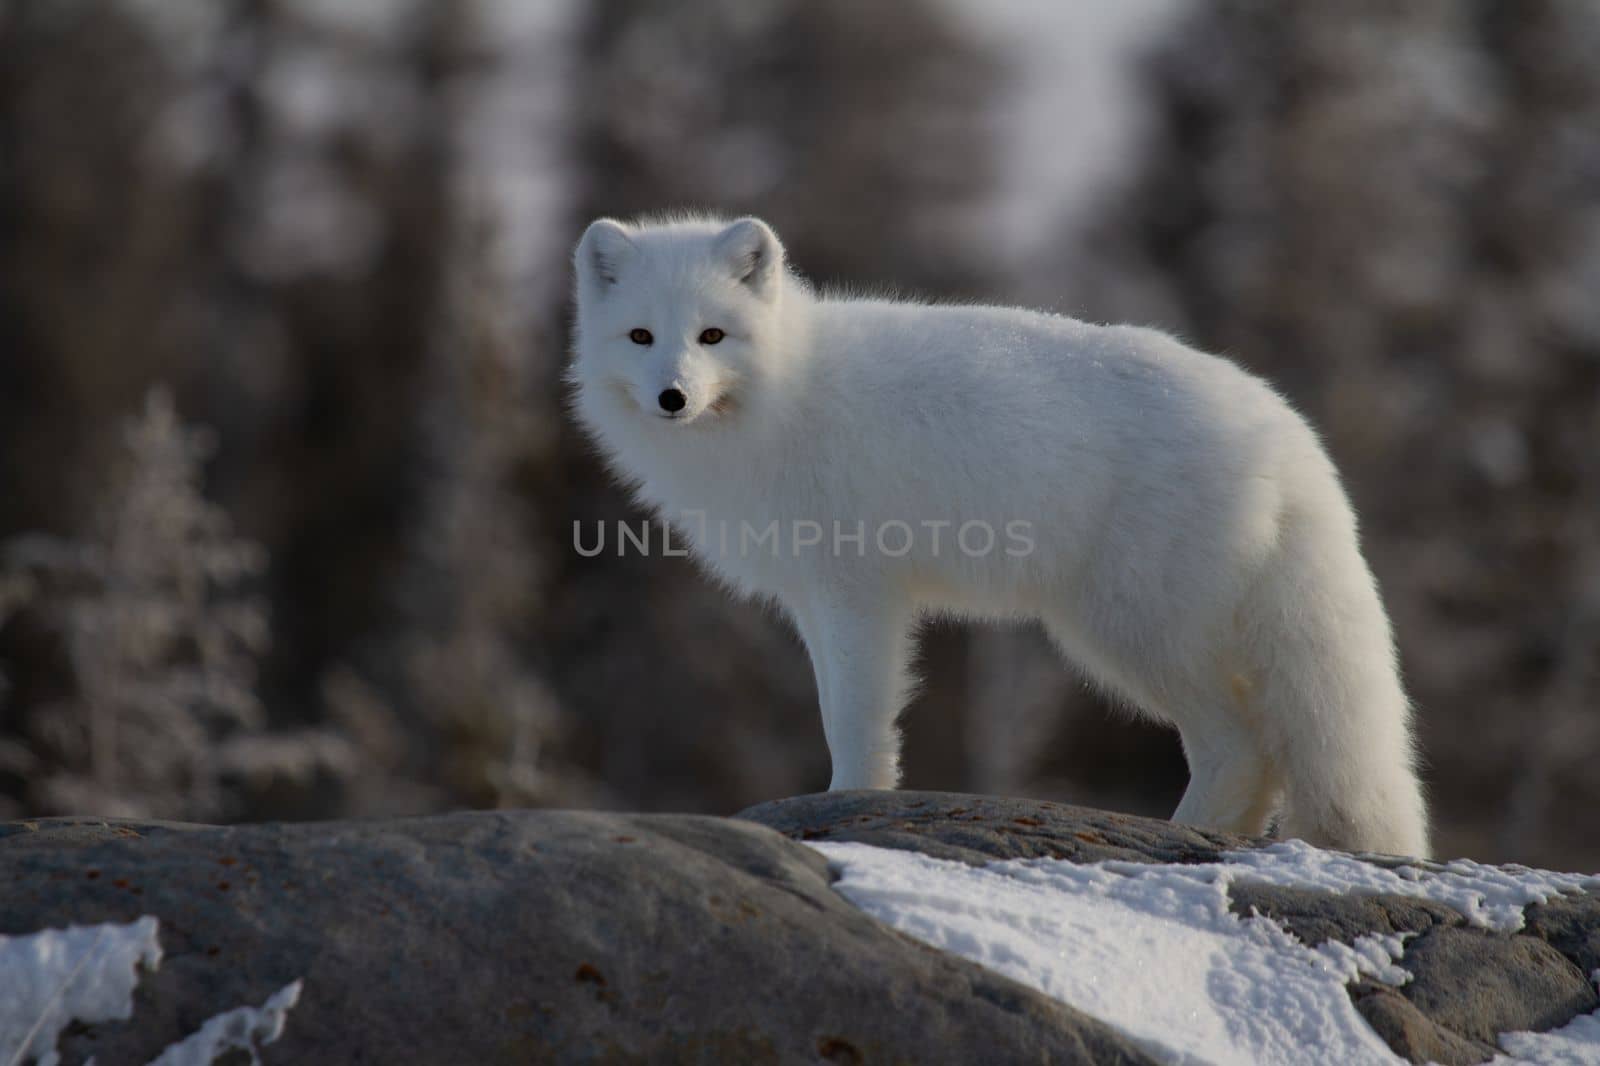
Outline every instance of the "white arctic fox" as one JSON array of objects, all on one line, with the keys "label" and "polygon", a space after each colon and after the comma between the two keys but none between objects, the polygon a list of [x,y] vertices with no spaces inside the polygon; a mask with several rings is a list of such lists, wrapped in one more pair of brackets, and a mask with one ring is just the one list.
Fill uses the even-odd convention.
[{"label": "white arctic fox", "polygon": [[674,523],[703,563],[737,589],[780,602],[810,649],[833,766],[832,788],[894,788],[898,777],[897,715],[908,696],[912,629],[922,614],[1041,619],[1065,654],[1102,686],[1180,732],[1192,779],[1173,819],[1252,835],[1263,832],[1281,801],[1283,832],[1328,846],[1422,856],[1428,851],[1426,816],[1390,628],[1335,469],[1308,425],[1262,380],[1152,329],[1095,325],[1025,310],[819,295],[789,270],[777,236],[763,221],[686,218],[629,225],[602,218],[589,226],[576,250],[577,340],[571,374],[577,416],[640,497]]}]

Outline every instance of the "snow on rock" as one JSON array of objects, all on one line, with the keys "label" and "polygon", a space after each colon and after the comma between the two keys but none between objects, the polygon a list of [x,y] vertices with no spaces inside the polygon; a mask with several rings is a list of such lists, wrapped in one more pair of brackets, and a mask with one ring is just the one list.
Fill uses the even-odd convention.
[{"label": "snow on rock", "polygon": [[276,992],[259,1007],[239,1007],[211,1017],[194,1033],[180,1042],[168,1046],[149,1066],[207,1066],[227,1051],[241,1050],[250,1054],[252,1063],[259,1062],[257,1047],[275,1042],[282,1033],[288,1011],[298,1003],[302,982],[297,979]]},{"label": "snow on rock", "polygon": [[1405,941],[1409,935],[1381,934],[1368,934],[1358,938],[1352,946],[1330,940],[1313,949],[1351,981],[1359,975],[1367,976],[1382,983],[1397,986],[1405,984],[1413,976],[1396,963],[1403,953]]},{"label": "snow on rock", "polygon": [[1226,877],[1215,868],[1129,864],[1125,872],[1052,860],[1012,861],[980,868],[857,844],[820,845],[841,875],[835,889],[873,916],[916,938],[978,962],[1113,1024],[1169,1063],[1302,1062],[1307,1047],[1318,1047],[1330,1062],[1393,1063],[1393,1054],[1357,1013],[1342,987],[1354,968],[1355,953],[1338,960],[1304,947],[1268,919],[1241,919],[1229,911]]},{"label": "snow on rock", "polygon": [[1563,1027],[1541,1033],[1524,1032],[1503,1034],[1500,1038],[1500,1046],[1508,1054],[1494,1059],[1495,1064],[1517,1063],[1529,1066],[1596,1066],[1600,1061],[1600,1015],[1591,1013],[1579,1016]]},{"label": "snow on rock", "polygon": [[0,937],[0,1063],[12,1064],[37,1059],[39,1066],[53,1066],[59,1060],[55,1048],[60,1032],[75,1020],[89,1023],[130,1018],[138,968],[156,969],[162,957],[156,919],[147,915],[127,924],[109,923],[43,930],[32,934]]},{"label": "snow on rock", "polygon": [[1232,880],[1265,882],[1281,886],[1351,892],[1396,894],[1435,901],[1459,910],[1473,925],[1513,933],[1523,928],[1523,909],[1531,903],[1542,903],[1562,893],[1600,888],[1600,876],[1550,872],[1513,865],[1490,866],[1463,859],[1448,862],[1414,861],[1390,867],[1355,857],[1321,850],[1298,840],[1288,840],[1260,849],[1232,852],[1224,856]]},{"label": "snow on rock", "polygon": [[[1360,974],[1397,985],[1410,977],[1397,965],[1402,937],[1369,935],[1350,946],[1332,942],[1309,948],[1268,918],[1243,918],[1229,910],[1228,884],[1239,880],[1345,892],[1385,892],[1428,898],[1457,907],[1477,925],[1504,930],[1520,929],[1522,906],[1595,884],[1595,878],[1465,863],[1403,865],[1393,869],[1290,841],[1255,851],[1229,853],[1224,863],[1154,864],[1113,861],[1084,865],[1053,859],[1014,860],[975,866],[856,843],[816,844],[840,876],[834,888],[864,911],[915,938],[980,963],[1122,1029],[1156,1056],[1171,1063],[1300,1063],[1314,1047],[1319,1061],[1350,1063],[1401,1062],[1356,1010],[1344,986]],[[1546,1033],[1536,1038],[1551,1047],[1574,1047],[1600,1062],[1600,1045],[1575,1021],[1571,1040]],[[1531,1034],[1508,1036],[1520,1056]]]},{"label": "snow on rock", "polygon": [[[13,1066],[34,1059],[39,1066],[55,1066],[60,1060],[56,1047],[60,1034],[71,1022],[91,1023],[132,1018],[133,994],[141,970],[157,970],[162,959],[157,918],[147,915],[125,924],[107,923],[51,929],[21,936],[0,936],[0,1065]],[[286,1015],[299,999],[301,982],[297,979],[268,998],[260,1007],[240,1007],[214,1016],[188,1037],[166,1048],[149,1066],[207,1066],[228,1050],[243,1050],[258,1063],[257,1047],[275,1041],[283,1031]]]}]

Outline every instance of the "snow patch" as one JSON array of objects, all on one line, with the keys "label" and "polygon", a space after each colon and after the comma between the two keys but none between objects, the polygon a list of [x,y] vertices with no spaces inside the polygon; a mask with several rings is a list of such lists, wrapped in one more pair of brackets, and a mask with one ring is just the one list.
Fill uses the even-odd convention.
[{"label": "snow patch", "polygon": [[1396,987],[1409,982],[1413,975],[1397,964],[1403,954],[1405,941],[1413,934],[1374,934],[1363,935],[1350,945],[1335,941],[1328,941],[1314,948],[1337,972],[1345,974],[1348,982],[1363,976]]},{"label": "snow patch", "polygon": [[1493,1061],[1495,1065],[1513,1063],[1529,1066],[1596,1066],[1600,1061],[1600,1014],[1592,1013],[1579,1016],[1561,1028],[1540,1033],[1522,1032],[1502,1034],[1498,1042],[1507,1056],[1497,1056]]},{"label": "snow patch", "polygon": [[957,953],[1117,1027],[1165,1062],[1185,1064],[1234,1062],[1303,1063],[1307,1048],[1316,1048],[1322,1062],[1395,1063],[1393,1054],[1355,1009],[1343,985],[1382,954],[1379,970],[1391,969],[1399,938],[1371,938],[1358,949],[1313,951],[1268,918],[1241,918],[1229,910],[1228,872],[1220,866],[1105,864],[1082,866],[1058,860],[1012,861],[979,867],[857,844],[818,845],[840,876],[834,888],[873,917],[936,947]]},{"label": "snow patch", "polygon": [[[27,935],[0,936],[0,1066],[15,1066],[34,1059],[38,1066],[57,1066],[60,1057],[56,1047],[61,1032],[73,1021],[88,1023],[131,1019],[139,969],[156,970],[162,960],[158,919],[148,915],[126,924],[110,923],[45,930]],[[302,984],[297,979],[270,996],[260,1007],[240,1007],[211,1017],[192,1035],[167,1047],[149,1066],[206,1066],[231,1049],[248,1052],[253,1063],[259,1063],[258,1047],[275,1041],[283,1031],[288,1011],[297,1004]]]},{"label": "snow patch", "polygon": [[206,1021],[199,1030],[177,1043],[169,1046],[147,1066],[207,1066],[227,1051],[240,1050],[248,1052],[253,1063],[259,1063],[258,1047],[275,1041],[282,1034],[288,1011],[298,1003],[302,982],[296,979],[272,995],[259,1007],[240,1007],[216,1015]]},{"label": "snow patch", "polygon": [[138,968],[156,969],[163,955],[158,941],[158,921],[153,917],[145,916],[126,924],[109,923],[53,929],[17,936],[0,936],[0,1063],[13,1064],[36,1058],[39,1066],[54,1066],[60,1059],[54,1048],[62,1030],[74,1020],[90,1023],[131,1018]]},{"label": "snow patch", "polygon": [[[1362,894],[1386,893],[1431,900],[1460,910],[1474,926],[1512,933],[1524,928],[1523,908],[1567,892],[1600,889],[1600,876],[1549,872],[1515,865],[1490,866],[1463,859],[1445,863],[1417,860],[1390,868],[1340,853],[1322,851],[1297,839],[1254,850],[1228,853],[1223,857],[1231,880],[1261,882],[1286,887],[1296,887]],[[1116,863],[1118,869],[1138,868],[1135,864]]]},{"label": "snow patch", "polygon": [[[1457,908],[1478,926],[1509,931],[1522,928],[1522,907],[1562,892],[1600,886],[1596,878],[1466,862],[1401,864],[1392,869],[1290,840],[1259,850],[1227,854],[1225,862],[1185,865],[1104,862],[1088,866],[1048,859],[997,862],[978,867],[859,844],[816,844],[838,875],[834,888],[863,910],[906,934],[979,963],[1111,1024],[1167,1063],[1301,1063],[1312,1047],[1321,1062],[1395,1063],[1400,1061],[1355,1009],[1344,986],[1361,975],[1398,986],[1411,978],[1398,962],[1404,947],[1402,936],[1368,934],[1351,945],[1329,942],[1312,949],[1264,916],[1241,917],[1230,910],[1228,885],[1244,881],[1344,893],[1391,893],[1434,900]],[[1549,1054],[1577,1047],[1587,1059],[1529,1059],[1538,1062],[1600,1061],[1600,1033],[1577,1024],[1536,1038]],[[1510,1034],[1506,1049],[1522,1056],[1534,1034]]]}]

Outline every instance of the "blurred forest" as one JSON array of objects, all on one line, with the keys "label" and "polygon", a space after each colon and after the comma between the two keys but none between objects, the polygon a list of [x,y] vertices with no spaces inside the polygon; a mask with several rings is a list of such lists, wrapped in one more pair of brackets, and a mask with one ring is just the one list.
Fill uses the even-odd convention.
[{"label": "blurred forest", "polygon": [[[1417,705],[1441,852],[1591,870],[1600,862],[1600,288],[1600,5],[1583,0],[1275,5],[1241,0],[1146,0],[1136,34],[1111,0],[1059,6],[1020,0],[707,0],[685,5],[633,0],[0,0],[0,816],[75,812],[241,821],[405,813],[471,806],[566,805],[719,812],[827,785],[828,764],[805,650],[766,610],[730,601],[682,559],[576,555],[572,524],[639,518],[563,414],[569,248],[588,218],[685,205],[762,214],[811,278],[1160,325],[1268,376],[1320,427],[1356,501]],[[1034,631],[933,624],[923,638],[926,687],[906,715],[908,786],[1030,794],[1164,816],[1185,783],[1176,739],[1100,707]],[[1105,77],[1080,90],[1083,57],[1096,55]],[[1093,161],[1095,181],[1061,176]]]}]

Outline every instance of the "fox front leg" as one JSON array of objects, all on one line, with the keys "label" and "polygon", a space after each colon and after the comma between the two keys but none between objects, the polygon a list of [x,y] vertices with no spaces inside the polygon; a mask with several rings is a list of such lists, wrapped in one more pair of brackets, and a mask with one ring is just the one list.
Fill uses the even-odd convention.
[{"label": "fox front leg", "polygon": [[895,721],[909,695],[910,612],[887,610],[881,605],[815,601],[793,611],[814,668],[825,733],[833,765],[830,789],[895,789],[899,780],[899,735]]}]

